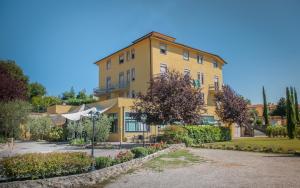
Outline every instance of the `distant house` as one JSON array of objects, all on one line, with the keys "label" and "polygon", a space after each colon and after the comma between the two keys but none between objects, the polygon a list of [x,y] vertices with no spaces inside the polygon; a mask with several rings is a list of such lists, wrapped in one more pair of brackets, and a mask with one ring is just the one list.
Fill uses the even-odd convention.
[{"label": "distant house", "polygon": [[[273,125],[286,125],[286,119],[284,116],[283,118],[279,116],[269,116],[270,124]],[[263,104],[256,104],[254,105],[250,105],[249,104],[248,109],[256,110],[258,114],[258,117],[263,121],[264,121],[263,114]],[[276,109],[276,104],[269,104],[268,107],[269,112],[271,112]],[[300,109],[300,104],[299,107]]]}]

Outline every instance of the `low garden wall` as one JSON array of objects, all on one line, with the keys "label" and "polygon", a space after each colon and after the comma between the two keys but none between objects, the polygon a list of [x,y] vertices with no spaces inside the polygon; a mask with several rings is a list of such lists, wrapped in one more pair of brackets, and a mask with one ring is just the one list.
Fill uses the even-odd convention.
[{"label": "low garden wall", "polygon": [[185,147],[185,144],[175,144],[165,149],[152,154],[147,156],[143,158],[139,158],[135,159],[109,167],[87,173],[74,175],[64,176],[51,178],[34,180],[18,181],[2,183],[0,184],[0,188],[29,188],[33,187],[37,188],[42,187],[55,187],[59,188],[70,187],[76,187],[91,186],[102,182],[112,177],[117,176],[130,170],[142,166],[146,162],[154,158],[159,156]]}]

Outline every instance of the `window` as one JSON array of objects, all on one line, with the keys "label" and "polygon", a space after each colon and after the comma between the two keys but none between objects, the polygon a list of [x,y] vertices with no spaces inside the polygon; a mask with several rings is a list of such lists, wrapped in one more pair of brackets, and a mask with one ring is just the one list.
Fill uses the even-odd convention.
[{"label": "window", "polygon": [[107,90],[111,88],[111,77],[107,77],[106,80],[106,88]]},{"label": "window", "polygon": [[129,61],[130,59],[130,51],[127,51],[126,54],[126,61]]},{"label": "window", "polygon": [[213,66],[214,68],[218,68],[218,63],[215,61],[213,61]]},{"label": "window", "polygon": [[116,113],[112,113],[107,115],[112,118],[113,121],[112,122],[110,130],[111,133],[117,133],[118,131],[118,114]]},{"label": "window", "polygon": [[215,76],[214,79],[214,84],[215,90],[219,90],[219,80],[218,76]]},{"label": "window", "polygon": [[189,51],[185,50],[183,52],[183,59],[185,60],[189,60]]},{"label": "window", "polygon": [[167,45],[162,43],[160,45],[160,53],[163,54],[167,54]]},{"label": "window", "polygon": [[132,113],[129,112],[125,112],[125,131],[128,132],[142,132],[144,131],[149,132],[150,130],[150,126],[137,121],[133,116]]},{"label": "window", "polygon": [[135,49],[131,49],[131,59],[135,59]]},{"label": "window", "polygon": [[197,55],[197,63],[199,64],[203,64],[203,56]]},{"label": "window", "polygon": [[188,69],[184,69],[184,76],[190,75],[190,70]]},{"label": "window", "polygon": [[130,83],[130,70],[127,70],[126,75],[126,82],[127,84]]},{"label": "window", "polygon": [[119,88],[124,88],[124,84],[125,86],[124,81],[124,72],[120,72],[122,73],[119,73]]},{"label": "window", "polygon": [[160,64],[160,74],[164,74],[167,73],[167,65],[165,64]]},{"label": "window", "polygon": [[106,64],[106,68],[107,70],[111,69],[111,60],[108,60]]},{"label": "window", "polygon": [[201,85],[204,85],[204,73],[201,73]]},{"label": "window", "polygon": [[131,97],[134,98],[136,97],[135,91],[133,90],[132,89]]},{"label": "window", "polygon": [[201,73],[199,71],[197,74],[197,80],[201,81]]},{"label": "window", "polygon": [[119,55],[119,64],[123,64],[124,62],[124,54],[120,54],[122,55]]},{"label": "window", "polygon": [[135,68],[132,68],[131,71],[131,80],[134,81],[135,79]]},{"label": "window", "polygon": [[202,73],[198,72],[197,75],[197,80],[199,80],[200,84],[203,85],[204,85],[204,73]]}]

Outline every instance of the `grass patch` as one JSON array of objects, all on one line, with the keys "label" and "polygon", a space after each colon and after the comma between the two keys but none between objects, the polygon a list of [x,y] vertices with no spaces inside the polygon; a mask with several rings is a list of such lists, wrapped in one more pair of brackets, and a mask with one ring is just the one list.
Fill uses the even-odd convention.
[{"label": "grass patch", "polygon": [[238,139],[234,139],[230,141],[226,142],[222,142],[210,143],[200,145],[200,147],[214,149],[215,149],[238,150],[243,151],[266,152],[292,154],[293,154],[300,151],[300,141],[299,139],[277,138],[242,138]]},{"label": "grass patch", "polygon": [[160,172],[164,170],[162,169],[169,168],[177,168],[192,164],[201,162],[202,161],[201,158],[191,153],[187,150],[179,150],[166,154],[164,154],[156,158],[151,160],[144,165],[145,167]]}]

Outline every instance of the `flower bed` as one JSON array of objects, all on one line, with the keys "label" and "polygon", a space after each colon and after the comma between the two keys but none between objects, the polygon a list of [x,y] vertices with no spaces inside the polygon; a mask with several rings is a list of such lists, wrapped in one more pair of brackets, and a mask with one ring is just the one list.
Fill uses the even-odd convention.
[{"label": "flower bed", "polygon": [[96,169],[100,169],[108,167],[129,161],[135,158],[141,158],[158,151],[166,148],[168,146],[163,143],[157,143],[144,148],[142,147],[133,148],[132,150],[125,151],[121,151],[114,157],[97,157],[93,160],[90,156],[83,152],[79,152],[59,153],[55,152],[51,153],[35,153],[19,155],[13,157],[5,158],[0,161],[0,168],[2,179],[8,181],[31,179],[36,179],[59,176],[67,175],[76,174],[87,172],[91,170],[92,164],[95,164]]},{"label": "flower bed", "polygon": [[107,167],[87,173],[84,173],[72,175],[56,177],[51,178],[34,180],[18,181],[0,183],[0,188],[11,188],[20,187],[24,188],[39,187],[83,187],[93,186],[107,180],[112,177],[115,177],[132,169],[137,168],[144,164],[146,162],[150,160],[163,154],[167,154],[167,153],[176,151],[176,150],[184,148],[184,145],[180,144],[176,145],[173,145],[167,148],[146,156],[142,158],[138,158],[122,163]]},{"label": "flower bed", "polygon": [[20,155],[12,157],[6,158],[0,161],[1,171],[2,176],[9,180],[26,179],[35,179],[49,177],[66,175],[79,173],[88,172],[90,168],[93,161],[92,158],[85,153],[81,152],[63,153],[58,153],[55,152],[51,153],[33,153]]}]

